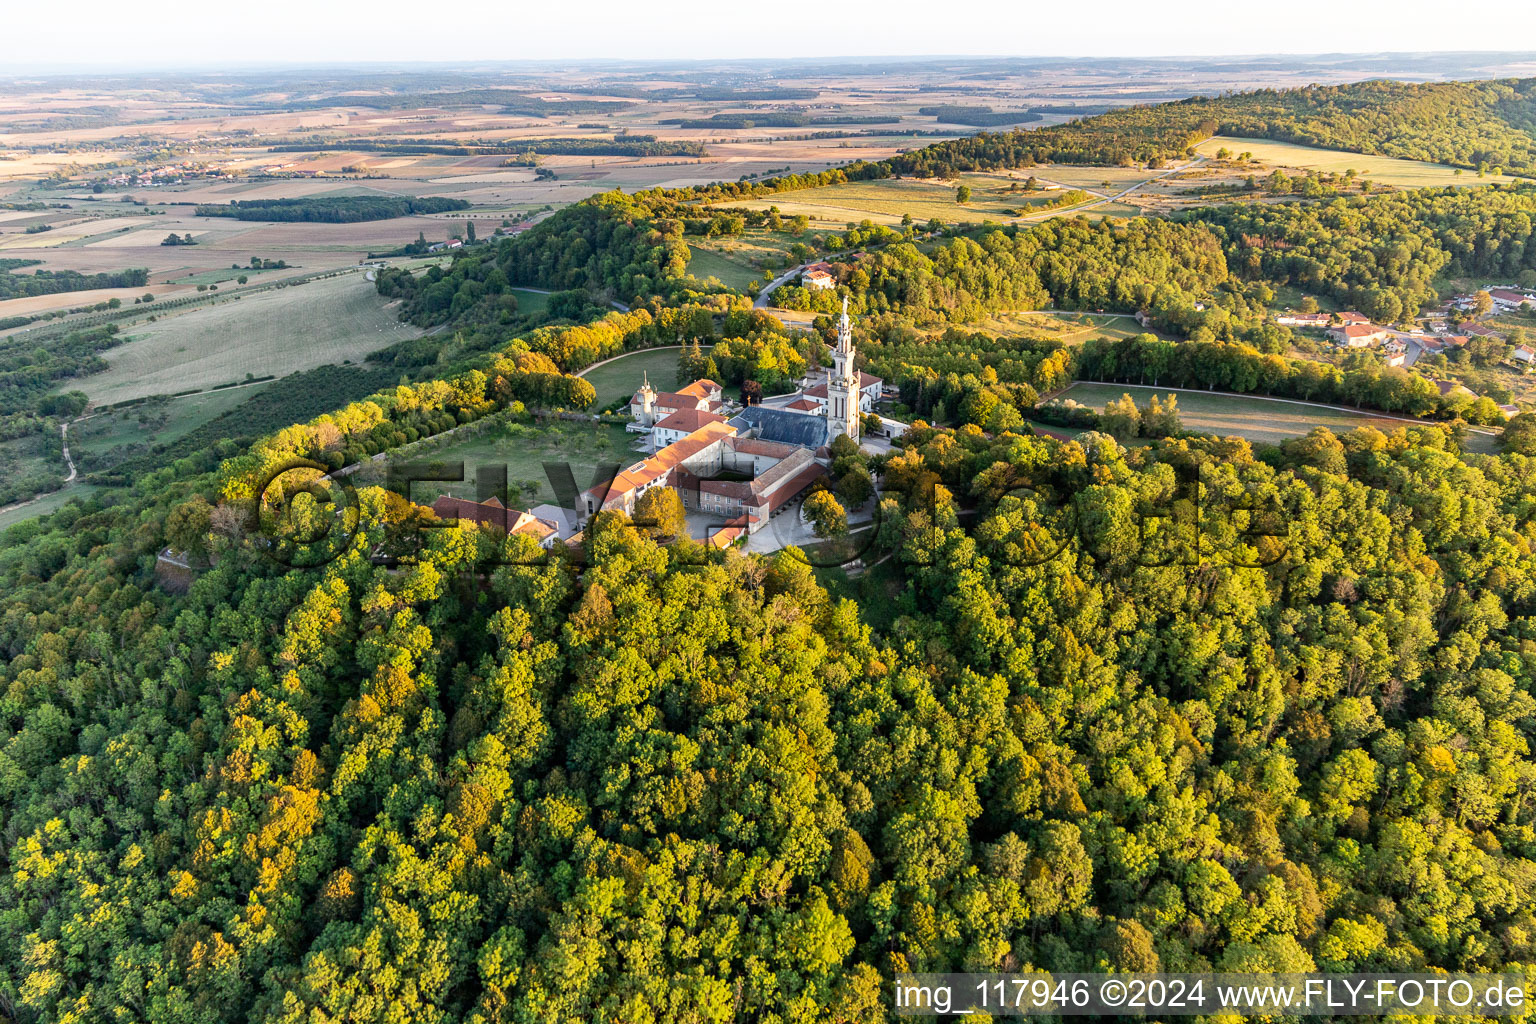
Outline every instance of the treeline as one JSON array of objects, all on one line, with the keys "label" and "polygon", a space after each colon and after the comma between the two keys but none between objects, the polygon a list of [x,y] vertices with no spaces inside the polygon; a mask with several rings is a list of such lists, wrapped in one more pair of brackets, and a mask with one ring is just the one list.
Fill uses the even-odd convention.
[{"label": "treeline", "polygon": [[[145,286],[148,280],[147,270],[143,268],[126,269],[121,271],[86,274],[72,270],[38,270],[28,274],[13,274],[10,267],[0,266],[0,300],[105,288],[136,288]],[[16,261],[23,264],[33,261]]]},{"label": "treeline", "polygon": [[440,197],[377,196],[320,196],[304,198],[236,200],[226,205],[197,205],[195,211],[198,216],[228,217],[240,220],[266,220],[284,222],[310,222],[343,223],[388,219],[469,209],[472,204],[465,200]]},{"label": "treeline", "polygon": [[919,107],[918,114],[935,117],[939,122],[983,127],[1034,122],[1042,119],[1042,115],[1028,110],[1005,111],[997,112],[989,106],[947,105]]},{"label": "treeline", "polygon": [[460,156],[541,154],[550,155],[687,156],[704,156],[708,153],[702,142],[687,140],[659,140],[653,135],[626,135],[608,139],[569,137],[517,139],[514,143],[495,144],[481,143],[459,145],[408,139],[393,141],[358,140],[333,143],[290,143],[269,147],[272,152],[349,151],[375,152],[390,155],[451,155]]},{"label": "treeline", "polygon": [[508,105],[510,113],[526,113],[530,116],[545,116],[556,113],[607,113],[632,108],[634,103],[617,101],[575,100],[545,100],[514,89],[485,88],[427,93],[411,93],[368,95],[336,95],[313,100],[278,104],[285,110],[298,110],[342,106],[353,106],[386,110],[438,107]]},{"label": "treeline", "polygon": [[819,115],[814,116],[803,113],[754,113],[743,114],[715,114],[708,118],[674,118],[662,120],[662,124],[674,124],[687,129],[747,129],[755,127],[797,127],[866,124],[895,124],[901,121],[899,116]]},{"label": "treeline", "polygon": [[[1216,133],[1268,138],[1519,174],[1536,173],[1536,78],[1472,83],[1411,84],[1380,82],[1289,90],[1267,90],[1159,104],[1118,108],[1071,123],[942,141],[874,163],[860,161],[841,169],[851,181],[894,176],[946,177],[965,172],[992,171],[1053,163],[1158,167],[1191,154],[1194,145]],[[800,175],[743,184],[698,187],[706,197],[746,198],[835,183],[818,175]]]},{"label": "treeline", "polygon": [[1489,397],[1442,395],[1429,379],[1399,367],[1375,365],[1346,370],[1329,363],[1262,353],[1250,346],[1224,342],[1170,342],[1145,334],[1118,341],[1092,339],[1073,350],[1072,376],[1084,380],[1251,393],[1375,409],[1415,417],[1459,417],[1473,423],[1502,423],[1506,417]]},{"label": "treeline", "polygon": [[[1231,278],[1221,238],[1203,224],[1140,218],[1121,223],[1058,219],[944,240],[926,251],[911,243],[892,244],[857,261],[846,282],[852,309],[864,315],[900,314],[922,322],[972,323],[995,311],[1059,309],[1132,313],[1147,309],[1157,325],[1192,337],[1246,340],[1267,349],[1282,350],[1291,336],[1289,330],[1269,322],[1265,303],[1273,294],[1261,281],[1249,284]],[[774,293],[777,305],[831,314],[841,304],[841,293],[785,286]]]}]

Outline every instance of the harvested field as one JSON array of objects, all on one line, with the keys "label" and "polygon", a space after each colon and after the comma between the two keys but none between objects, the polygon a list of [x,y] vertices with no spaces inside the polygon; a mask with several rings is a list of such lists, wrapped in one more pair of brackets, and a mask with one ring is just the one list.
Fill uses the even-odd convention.
[{"label": "harvested field", "polygon": [[419,329],[397,322],[393,306],[387,306],[361,274],[350,274],[286,288],[279,288],[195,309],[131,331],[132,341],[104,355],[111,367],[103,372],[70,383],[88,394],[94,404],[107,404],[155,394],[170,394],[244,380],[248,376],[280,375],[346,360],[359,362],[370,352],[421,333]]},{"label": "harvested field", "polygon": [[1223,147],[1234,152],[1251,152],[1253,160],[1263,165],[1266,172],[1275,167],[1317,171],[1340,174],[1349,169],[1355,170],[1359,178],[1402,188],[1419,188],[1437,186],[1475,186],[1517,180],[1504,176],[1489,175],[1481,178],[1473,171],[1461,170],[1441,164],[1317,148],[1261,139],[1215,136],[1196,148],[1198,153],[1212,158]]}]

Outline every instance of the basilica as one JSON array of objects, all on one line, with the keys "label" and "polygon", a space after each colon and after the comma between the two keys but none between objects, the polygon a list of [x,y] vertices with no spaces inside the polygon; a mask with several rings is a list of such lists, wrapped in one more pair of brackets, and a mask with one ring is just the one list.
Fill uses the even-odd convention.
[{"label": "basilica", "polygon": [[677,489],[687,510],[719,515],[738,531],[752,533],[764,526],[773,514],[828,473],[831,443],[840,436],[860,439],[863,414],[872,411],[883,381],[857,370],[846,297],[826,382],[729,415],[720,384],[702,379],[672,393],[656,392],[646,378],[630,402],[631,431],[646,434],[652,454],[577,496],[575,512],[584,519],[601,510],[616,509],[632,513],[639,497],[656,486]]}]

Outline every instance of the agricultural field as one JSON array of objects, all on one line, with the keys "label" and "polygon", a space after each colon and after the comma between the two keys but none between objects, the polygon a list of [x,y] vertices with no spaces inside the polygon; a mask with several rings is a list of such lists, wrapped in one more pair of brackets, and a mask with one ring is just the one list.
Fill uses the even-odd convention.
[{"label": "agricultural field", "polygon": [[129,342],[105,354],[108,370],[71,383],[88,394],[93,404],[104,405],[157,394],[173,394],[273,374],[282,375],[331,363],[358,362],[375,350],[421,334],[420,329],[398,322],[393,307],[384,303],[361,274],[348,274],[285,288],[278,288],[178,314],[135,329]]},{"label": "agricultural field", "polygon": [[1218,149],[1225,148],[1235,153],[1248,152],[1252,154],[1252,168],[1240,168],[1242,174],[1254,173],[1262,177],[1276,168],[1340,174],[1349,169],[1355,170],[1358,176],[1376,183],[1407,189],[1437,186],[1471,186],[1514,181],[1511,177],[1490,175],[1481,178],[1473,171],[1465,171],[1440,164],[1316,148],[1288,143],[1246,138],[1215,136],[1196,148],[1198,154],[1214,159]]},{"label": "agricultural field", "polygon": [[[1143,386],[1076,383],[1059,393],[1058,398],[1074,400],[1100,411],[1110,401],[1129,393],[1142,406],[1154,395],[1176,394],[1183,428],[1226,436],[1236,435],[1255,442],[1272,443],[1304,435],[1315,427],[1321,426],[1340,432],[1366,425],[1389,431],[1418,421],[1367,412],[1355,412],[1257,396],[1230,396]],[[1478,442],[1468,447],[1479,449],[1492,444],[1485,435],[1474,435]]]},{"label": "agricultural field", "polygon": [[[761,198],[723,203],[718,206],[758,209],[776,204],[784,215],[806,214],[812,221],[842,225],[867,219],[880,223],[897,225],[907,213],[920,224],[936,218],[947,223],[978,223],[989,220],[1001,222],[1015,220],[1019,214],[1029,216],[1033,207],[1047,204],[1061,195],[1056,191],[1009,191],[1013,185],[1021,188],[1028,174],[1022,171],[1009,174],[965,174],[953,179],[896,178],[844,183]],[[955,202],[956,188],[964,184],[972,189],[972,199],[964,206]]]},{"label": "agricultural field", "polygon": [[[412,485],[411,499],[426,505],[443,493],[471,499],[480,497],[476,469],[483,466],[506,467],[510,503],[523,507],[558,501],[544,470],[544,462],[569,464],[578,490],[592,486],[598,467],[628,466],[643,457],[631,447],[638,438],[619,425],[557,421],[535,424],[497,421],[461,440],[451,436],[440,442],[414,446],[401,457],[412,463],[464,463],[464,482],[420,482]],[[382,482],[390,459],[368,464],[356,479],[357,484]]]},{"label": "agricultural field", "polygon": [[659,391],[669,391],[675,388],[679,354],[682,350],[679,346],[636,351],[594,367],[580,374],[592,384],[598,395],[593,408],[600,409],[621,398],[628,398],[640,387],[643,376],[648,374],[652,386]]}]

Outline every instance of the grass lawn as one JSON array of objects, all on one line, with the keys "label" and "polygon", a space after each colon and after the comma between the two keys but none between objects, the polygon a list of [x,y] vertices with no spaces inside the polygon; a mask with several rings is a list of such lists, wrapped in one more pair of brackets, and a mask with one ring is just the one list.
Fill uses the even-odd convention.
[{"label": "grass lawn", "polygon": [[512,288],[508,290],[517,297],[518,311],[522,315],[543,314],[547,309],[550,296],[542,292],[531,291],[523,289]]},{"label": "grass lawn", "polygon": [[0,531],[24,521],[56,511],[75,498],[86,499],[99,488],[78,481],[59,490],[51,492],[29,502],[0,511]]},{"label": "grass lawn", "polygon": [[[781,194],[776,196],[718,204],[725,207],[764,209],[775,204],[785,216],[804,213],[816,220],[844,224],[869,219],[878,223],[899,224],[905,213],[924,225],[933,217],[949,223],[1007,222],[1015,219],[1014,209],[1028,215],[1034,207],[1046,204],[1060,197],[1060,192],[1009,192],[1009,186],[1022,183],[1027,174],[1022,171],[1015,175],[993,174],[962,174],[958,179],[941,181],[905,178],[850,182]],[[962,206],[955,201],[957,183],[972,188],[971,201]]]},{"label": "grass lawn", "polygon": [[422,332],[397,320],[395,308],[384,302],[361,274],[351,274],[275,289],[173,315],[131,329],[129,342],[104,354],[109,369],[69,383],[85,391],[95,404],[110,404],[134,398],[206,388],[268,374],[284,374],[348,360],[359,362],[370,352]]},{"label": "grass lawn", "polygon": [[[416,448],[401,460],[415,463],[464,462],[463,482],[420,482],[412,485],[412,499],[426,505],[443,493],[472,499],[479,497],[477,467],[506,467],[509,489],[517,488],[511,502],[522,507],[558,501],[545,473],[544,462],[569,464],[578,490],[592,486],[597,466],[628,466],[644,457],[630,448],[639,436],[627,433],[622,426],[553,421],[542,424],[504,423],[460,442],[451,437],[441,444]],[[357,483],[382,481],[386,459],[370,465]]]},{"label": "grass lawn", "polygon": [[[1133,318],[1102,314],[1080,313],[1049,314],[1045,313],[1004,312],[991,315],[973,324],[964,325],[962,329],[999,337],[1019,337],[1037,340],[1055,339],[1073,346],[1096,337],[1119,340],[1145,333],[1156,333],[1140,326]],[[926,333],[933,337],[939,337],[952,326],[946,324],[927,329]]]},{"label": "grass lawn", "polygon": [[647,374],[654,389],[658,391],[670,391],[675,390],[679,356],[683,349],[665,348],[635,351],[579,374],[591,383],[598,394],[593,409],[601,409],[617,399],[630,396],[641,387],[643,376]]},{"label": "grass lawn", "polygon": [[761,271],[707,249],[690,246],[692,255],[688,264],[688,273],[702,281],[712,277],[729,287],[742,291],[754,281],[764,281]]},{"label": "grass lawn", "polygon": [[1267,140],[1216,136],[1197,147],[1198,154],[1214,158],[1217,150],[1224,147],[1233,152],[1251,151],[1254,160],[1270,168],[1279,167],[1337,173],[1353,168],[1359,177],[1383,184],[1404,188],[1420,188],[1434,186],[1472,186],[1494,183],[1506,183],[1515,179],[1504,176],[1478,177],[1475,171],[1464,170],[1458,173],[1457,169],[1442,164],[1323,149]]},{"label": "grass lawn", "polygon": [[1141,405],[1146,405],[1154,394],[1175,393],[1184,429],[1227,436],[1236,435],[1252,441],[1270,443],[1304,435],[1314,427],[1323,426],[1335,431],[1347,431],[1367,424],[1387,432],[1410,423],[1367,411],[1356,413],[1254,397],[1241,397],[1126,385],[1075,383],[1059,395],[1100,410],[1110,401],[1128,393]]},{"label": "grass lawn", "polygon": [[809,229],[799,238],[785,231],[771,231],[764,227],[750,227],[738,235],[690,240],[690,245],[695,253],[701,249],[715,253],[735,262],[749,266],[760,274],[764,269],[783,270],[787,260],[791,263],[795,262],[790,251],[796,243],[804,241],[810,234]]}]

